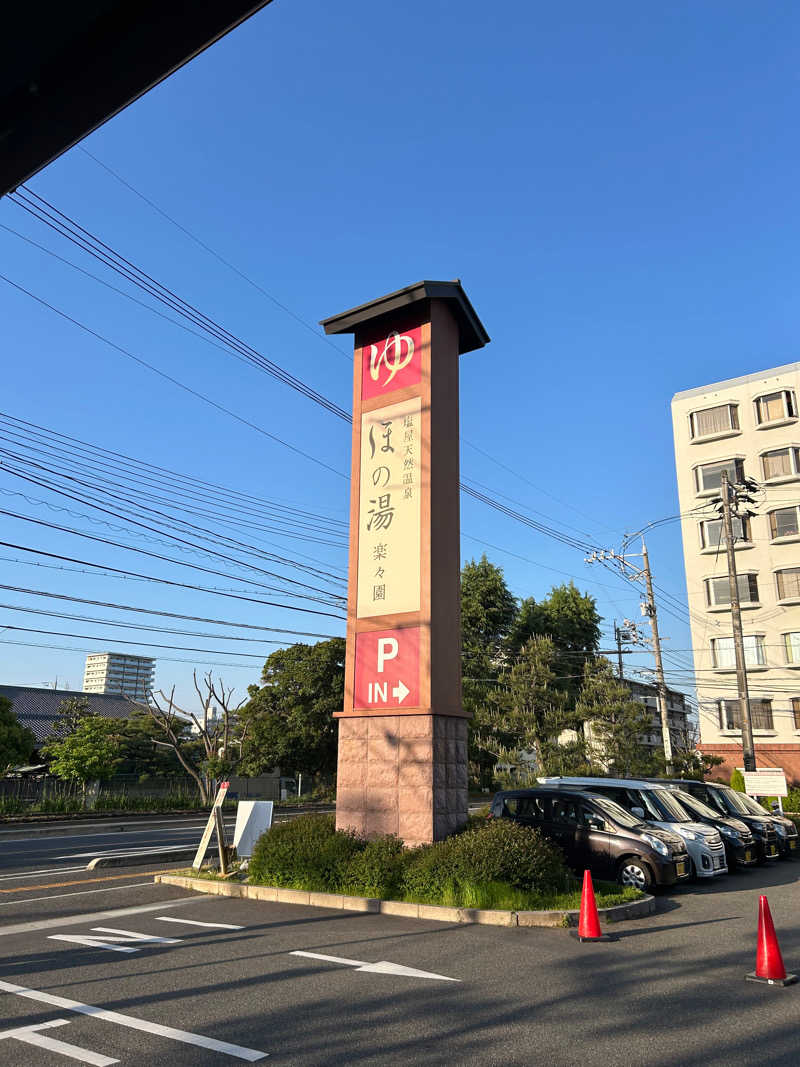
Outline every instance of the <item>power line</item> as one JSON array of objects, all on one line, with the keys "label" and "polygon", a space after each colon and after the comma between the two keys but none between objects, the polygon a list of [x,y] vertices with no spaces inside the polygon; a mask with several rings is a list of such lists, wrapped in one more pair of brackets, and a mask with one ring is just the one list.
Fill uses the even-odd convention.
[{"label": "power line", "polygon": [[155,609],[77,597],[53,592],[9,585],[0,585],[0,589],[11,592],[54,599],[93,606],[109,608],[187,621],[199,622],[274,633],[328,639],[341,635],[292,630],[279,627],[271,627],[206,617],[189,615]]},{"label": "power line", "polygon": [[13,202],[148,294],[222,343],[237,358],[244,360],[348,423],[352,420],[346,410],[279,365],[153,277],[34,191],[23,185],[20,189],[8,195]]},{"label": "power line", "polygon": [[0,279],[96,339],[104,343],[116,351],[156,374],[160,377],[219,411],[317,465],[346,480],[348,476],[294,445],[275,435],[232,411],[216,401],[185,384],[104,336],[9,278],[0,272]]},{"label": "power line", "polygon": [[83,146],[79,144],[78,149],[123,185],[160,215],[231,271],[246,282],[311,333],[319,340],[325,343],[350,363],[350,357],[345,353],[325,335],[320,333],[234,264],[229,261],[216,250],[176,220],[104,162],[90,152]]},{"label": "power line", "polygon": [[[198,564],[183,560],[179,560],[141,548],[81,531],[5,509],[0,509],[0,514],[37,525],[46,528],[68,533],[95,542],[119,548],[149,557],[206,573],[240,581],[274,591],[274,587],[267,586],[250,578],[242,578],[237,575],[204,567]],[[320,598],[298,593],[290,593],[286,590],[286,595],[291,595],[301,599],[320,601]],[[290,579],[282,579],[286,581],[294,581]],[[305,588],[314,588],[309,585]],[[302,585],[305,583],[292,583]]]},{"label": "power line", "polygon": [[21,551],[52,559],[56,559],[96,569],[100,573],[112,573],[116,576],[123,576],[178,588],[210,593],[227,598],[304,613],[339,619],[344,619],[344,615],[330,612],[246,596],[242,593],[237,593],[185,583],[110,566],[33,548],[29,546],[0,541],[0,547],[10,548],[16,551]]}]

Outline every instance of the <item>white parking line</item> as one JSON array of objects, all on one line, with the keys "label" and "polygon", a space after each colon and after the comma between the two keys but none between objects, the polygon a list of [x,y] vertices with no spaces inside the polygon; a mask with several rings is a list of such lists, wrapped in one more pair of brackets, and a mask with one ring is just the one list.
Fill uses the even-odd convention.
[{"label": "white parking line", "polygon": [[244,926],[230,924],[203,922],[195,920],[189,920],[172,917],[159,916],[155,917],[157,921],[162,921],[202,927],[236,930],[244,930]]},{"label": "white parking line", "polygon": [[77,1060],[92,1067],[107,1067],[120,1061],[116,1059],[105,1056],[66,1042],[44,1036],[39,1031],[69,1024],[68,1019],[57,1019],[47,1022],[0,1032],[0,1040],[12,1039]]},{"label": "white parking line", "polygon": [[0,875],[0,880],[2,880],[37,877],[40,875],[46,875],[58,873],[65,873],[77,871],[84,871],[86,868],[82,866],[62,868],[38,870],[25,873],[19,873]]},{"label": "white parking line", "polygon": [[262,1051],[236,1045],[159,1024],[146,1021],[114,1011],[109,1011],[102,1008],[5,982],[0,981],[0,990],[35,1001],[96,1018],[105,1021],[179,1042],[219,1052],[250,1062],[254,1062],[265,1058],[268,1054]]},{"label": "white parking line", "polygon": [[[0,936],[31,932],[62,927],[66,925],[76,925],[96,922],[109,919],[161,910],[166,910],[193,902],[198,903],[197,897],[187,897],[169,901],[110,910],[102,912],[86,913],[21,923],[0,927]],[[152,886],[152,882],[143,884]],[[125,886],[121,888],[131,888],[131,886]],[[54,899],[48,897],[38,899]]]},{"label": "white parking line", "polygon": [[[137,952],[145,944],[165,944],[172,945],[181,943],[182,939],[166,938],[158,936],[147,935],[120,929],[103,927],[92,927],[92,933],[110,934],[118,936],[95,937],[91,934],[85,935],[50,935],[48,939],[77,944],[116,952],[129,953]],[[129,943],[132,947],[122,947]]]},{"label": "white parking line", "polygon": [[[18,899],[0,902],[0,907],[5,906],[10,906],[15,904],[36,902],[46,900],[52,900],[81,895],[89,895],[93,894],[147,886],[153,886],[153,882],[120,885],[85,891],[79,891],[68,893],[47,895],[36,898],[27,898],[23,901]],[[80,868],[82,871],[86,868]],[[2,930],[0,927],[0,934]]]},{"label": "white parking line", "polygon": [[137,856],[155,854],[162,852],[173,851],[177,848],[189,848],[193,846],[178,843],[167,845],[144,846],[132,848],[124,848],[108,850],[96,850],[53,857],[58,860],[72,860],[82,858]]}]

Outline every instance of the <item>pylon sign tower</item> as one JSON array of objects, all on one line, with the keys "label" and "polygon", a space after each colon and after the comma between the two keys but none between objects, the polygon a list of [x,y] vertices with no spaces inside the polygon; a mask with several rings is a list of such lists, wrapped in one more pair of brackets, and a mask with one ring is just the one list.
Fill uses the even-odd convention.
[{"label": "pylon sign tower", "polygon": [[459,282],[424,281],[327,319],[322,323],[327,334],[355,334],[347,649],[344,705],[339,717],[337,828],[352,828],[369,836],[394,832],[410,845],[440,839],[464,823],[467,809],[467,719],[461,701],[458,355],[483,347],[490,340]]}]

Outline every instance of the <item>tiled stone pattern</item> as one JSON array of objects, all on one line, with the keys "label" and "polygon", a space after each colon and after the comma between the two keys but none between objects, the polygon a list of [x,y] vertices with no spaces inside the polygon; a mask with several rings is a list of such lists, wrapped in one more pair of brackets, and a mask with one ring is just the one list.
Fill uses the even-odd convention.
[{"label": "tiled stone pattern", "polygon": [[467,816],[467,719],[434,715],[383,716],[345,717],[339,719],[339,732],[336,824],[338,829],[351,828],[368,837],[395,833],[409,846],[441,839],[465,824]]}]

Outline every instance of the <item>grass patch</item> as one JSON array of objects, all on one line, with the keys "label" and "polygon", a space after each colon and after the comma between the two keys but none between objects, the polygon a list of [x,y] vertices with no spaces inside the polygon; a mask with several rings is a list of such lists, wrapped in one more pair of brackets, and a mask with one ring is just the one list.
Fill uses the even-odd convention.
[{"label": "grass patch", "polygon": [[[467,882],[452,883],[440,894],[405,894],[402,900],[413,903],[432,904],[487,910],[578,910],[580,906],[581,891],[577,880],[574,888],[561,892],[527,892],[499,882]],[[645,895],[632,887],[620,887],[614,883],[598,882],[595,886],[595,895],[598,908],[605,908],[635,902]]]},{"label": "grass patch", "polygon": [[168,873],[175,876],[197,878],[202,880],[232,882],[242,881],[246,871],[242,871],[240,863],[236,862],[229,865],[230,874],[226,876],[221,875],[218,869],[208,866],[203,867],[199,871],[193,868],[174,870],[170,870]]},{"label": "grass patch", "polygon": [[[388,836],[368,841],[355,834],[336,831],[333,815],[303,815],[291,821],[276,824],[258,840],[249,867],[250,884],[483,910],[572,910],[580,907],[580,882],[566,869],[560,850],[534,830],[506,820],[481,821],[442,841],[409,850],[396,837]],[[598,883],[595,892],[600,908],[632,902],[643,896],[636,890],[609,883]]]}]

